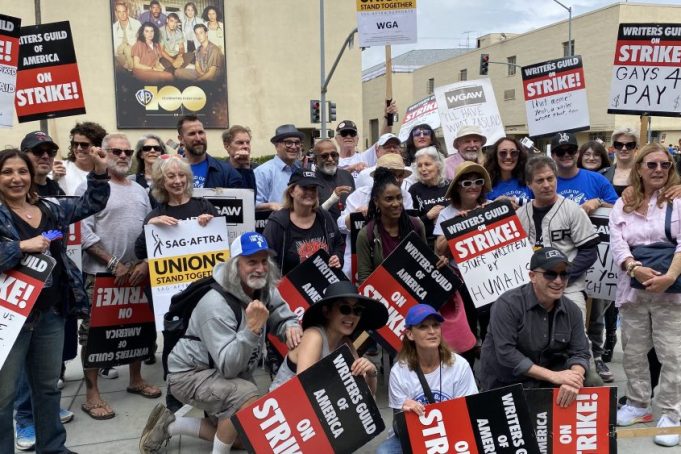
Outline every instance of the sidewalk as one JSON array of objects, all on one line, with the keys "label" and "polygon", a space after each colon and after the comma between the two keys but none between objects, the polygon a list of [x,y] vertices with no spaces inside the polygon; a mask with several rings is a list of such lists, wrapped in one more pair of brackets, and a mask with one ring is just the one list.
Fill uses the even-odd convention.
[{"label": "sidewalk", "polygon": [[[118,367],[120,377],[113,380],[99,378],[99,385],[103,398],[108,401],[116,412],[116,418],[104,421],[96,421],[85,414],[80,407],[85,399],[85,386],[79,360],[72,361],[67,365],[65,386],[62,392],[62,407],[71,409],[75,414],[74,420],[65,426],[68,433],[67,446],[80,454],[128,454],[138,452],[138,444],[140,433],[146,422],[147,416],[156,403],[165,401],[165,383],[162,378],[162,370],[159,347],[156,364],[152,366],[143,365],[143,375],[147,381],[160,387],[164,392],[164,396],[159,399],[148,399],[125,392],[128,382],[128,366]],[[656,454],[681,452],[678,447],[670,449],[655,445],[652,438],[637,438],[623,440],[618,443],[618,452],[625,454]],[[171,438],[166,452],[173,454],[187,454],[210,453],[212,443],[184,436]],[[387,406],[387,387],[388,369],[385,375],[379,378],[379,390],[377,398],[386,426],[390,426],[392,420],[391,411]],[[623,392],[625,382],[622,367],[622,355],[619,343],[613,361],[609,366],[615,374],[616,380],[614,384],[619,387],[619,395]],[[386,431],[359,450],[360,453],[373,453],[378,445],[386,437]],[[269,375],[259,368],[256,379],[261,389],[265,390],[269,384]]]}]

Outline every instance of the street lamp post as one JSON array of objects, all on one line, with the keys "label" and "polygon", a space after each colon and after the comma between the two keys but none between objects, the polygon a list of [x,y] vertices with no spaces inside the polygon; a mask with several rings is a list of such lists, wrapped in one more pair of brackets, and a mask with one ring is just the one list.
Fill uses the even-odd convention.
[{"label": "street lamp post", "polygon": [[572,39],[572,7],[569,7],[557,0],[552,0],[568,11],[569,15],[568,26],[568,56],[573,56]]}]

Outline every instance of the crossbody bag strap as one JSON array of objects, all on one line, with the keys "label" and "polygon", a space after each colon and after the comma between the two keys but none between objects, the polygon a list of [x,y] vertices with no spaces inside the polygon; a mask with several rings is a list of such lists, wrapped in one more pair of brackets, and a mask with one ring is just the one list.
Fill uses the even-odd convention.
[{"label": "crossbody bag strap", "polygon": [[417,364],[415,371],[417,375],[422,387],[427,400],[431,404],[435,403],[435,400],[431,390],[419,365]]},{"label": "crossbody bag strap", "polygon": [[672,237],[671,232],[671,220],[673,205],[672,203],[668,202],[667,205],[665,219],[665,234],[667,238],[672,244],[676,245],[677,241]]}]

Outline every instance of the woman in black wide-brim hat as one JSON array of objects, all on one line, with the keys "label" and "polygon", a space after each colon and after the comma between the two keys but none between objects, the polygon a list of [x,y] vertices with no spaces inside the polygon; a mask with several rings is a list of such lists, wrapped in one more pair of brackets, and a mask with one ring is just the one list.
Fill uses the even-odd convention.
[{"label": "woman in black wide-brim hat", "polygon": [[295,375],[304,371],[345,343],[350,347],[356,359],[353,363],[351,369],[352,374],[364,376],[373,394],[375,394],[377,369],[367,358],[359,358],[350,338],[353,333],[365,330],[375,330],[385,325],[388,319],[388,312],[385,306],[376,300],[360,295],[355,285],[347,281],[342,281],[330,285],[326,290],[323,298],[307,309],[303,316],[302,324],[304,332],[301,342],[294,350],[289,351],[271,386],[270,391],[283,384]]}]

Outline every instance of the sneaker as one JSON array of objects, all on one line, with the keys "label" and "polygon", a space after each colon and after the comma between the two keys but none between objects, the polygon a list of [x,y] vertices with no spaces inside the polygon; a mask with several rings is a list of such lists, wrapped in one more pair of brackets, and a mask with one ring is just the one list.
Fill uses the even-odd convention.
[{"label": "sneaker", "polygon": [[58,390],[62,390],[64,387],[64,380],[61,378],[59,378],[57,384],[57,388]]},{"label": "sneaker", "polygon": [[167,443],[171,436],[168,431],[168,427],[175,419],[175,415],[171,412],[162,404],[157,404],[150,414],[140,440],[140,452],[144,454],[153,454],[158,452],[163,445]]},{"label": "sneaker", "polygon": [[[659,445],[667,447],[673,447],[679,444],[680,436],[676,434],[669,435],[658,435],[654,437],[654,442]],[[657,424],[657,428],[675,427],[679,427],[681,423],[672,421],[672,419],[665,415],[662,415]]]},{"label": "sneaker", "polygon": [[621,407],[617,412],[617,426],[629,426],[638,423],[645,423],[652,422],[653,418],[651,407],[641,408],[626,404]]},{"label": "sneaker", "polygon": [[15,445],[16,449],[23,451],[27,451],[35,449],[36,438],[35,433],[35,425],[29,425],[24,427],[16,427],[15,438],[16,438]]},{"label": "sneaker", "polygon": [[594,360],[596,369],[596,371],[602,380],[606,383],[610,383],[614,381],[614,375],[609,369],[602,359],[603,358],[599,358]]},{"label": "sneaker", "polygon": [[74,417],[74,413],[67,409],[61,408],[60,409],[59,416],[62,424],[65,424],[71,421]]},{"label": "sneaker", "polygon": [[119,375],[118,371],[114,368],[103,368],[99,369],[98,375],[103,378],[111,379],[115,379],[119,377]]},{"label": "sneaker", "polygon": [[604,342],[602,358],[605,363],[611,362],[614,348],[617,343],[617,336],[616,331],[612,333],[607,333],[605,342]]}]

